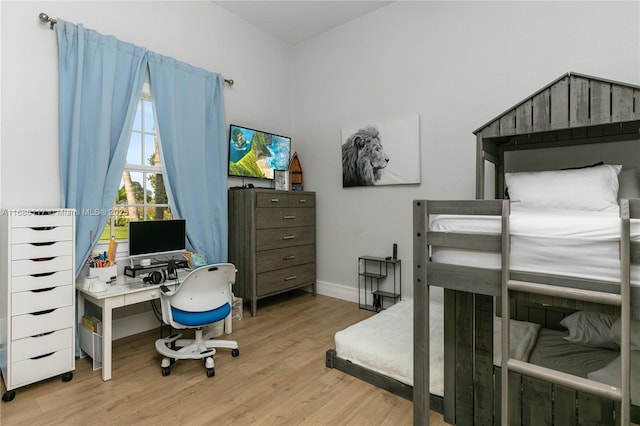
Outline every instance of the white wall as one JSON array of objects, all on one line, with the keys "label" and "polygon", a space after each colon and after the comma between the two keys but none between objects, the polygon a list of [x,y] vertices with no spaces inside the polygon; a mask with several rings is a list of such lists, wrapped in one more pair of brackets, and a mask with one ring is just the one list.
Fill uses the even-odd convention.
[{"label": "white wall", "polygon": [[[305,188],[318,191],[318,278],[320,293],[357,296],[357,257],[364,254],[389,256],[393,242],[398,243],[403,275],[403,295],[412,294],[412,199],[471,199],[475,197],[475,137],[472,132],[553,80],[570,71],[636,84],[640,83],[640,18],[638,2],[432,2],[408,1],[394,3],[317,38],[297,46],[294,57],[294,134],[305,175]],[[421,117],[421,184],[342,189],[340,134],[342,126],[369,120],[373,123],[417,112]]]},{"label": "white wall", "polygon": [[291,49],[285,44],[208,1],[151,2],[145,1],[25,2],[1,1],[2,97],[1,104],[2,117],[0,167],[0,208],[19,207],[59,206],[60,198],[58,147],[58,129],[57,44],[56,33],[37,19],[40,12],[75,23],[82,23],[86,27],[208,70],[220,73],[236,82],[233,87],[225,86],[227,121],[263,129],[279,134],[292,134]]}]

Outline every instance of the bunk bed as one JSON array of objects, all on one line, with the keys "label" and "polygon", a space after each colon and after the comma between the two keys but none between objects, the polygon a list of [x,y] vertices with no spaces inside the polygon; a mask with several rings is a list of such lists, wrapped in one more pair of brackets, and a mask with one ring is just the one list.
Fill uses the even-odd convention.
[{"label": "bunk bed", "polygon": [[[516,200],[505,199],[505,180],[512,176],[505,171],[505,155],[514,151],[640,140],[640,86],[632,85],[569,72],[555,80],[474,132],[476,136],[476,201],[441,201],[413,200],[414,254],[414,378],[413,383],[414,425],[428,424],[429,398],[429,312],[429,286],[444,287],[444,421],[456,424],[501,424],[502,418],[509,416],[509,424],[582,424],[586,422],[605,424],[640,420],[640,408],[619,403],[629,397],[629,355],[630,304],[637,308],[640,297],[639,287],[630,285],[632,272],[639,260],[640,244],[632,238],[634,218],[640,217],[640,200],[620,200],[617,240],[607,242],[609,252],[613,244],[619,272],[615,279],[591,276],[583,270],[564,275],[561,268],[542,272],[510,260],[517,252],[511,244],[518,240],[510,234],[510,222],[523,219],[516,215]],[[503,318],[503,334],[511,319],[538,322],[545,331],[537,340],[546,340],[553,329],[562,330],[575,311],[619,316],[622,324],[620,347],[622,378],[620,388],[606,398],[604,388],[566,375],[512,361],[503,348],[505,372],[493,365],[493,318],[496,313]],[[448,216],[486,218],[497,224],[497,232],[478,232],[463,226],[462,230],[431,229],[435,218]],[[495,166],[495,181],[493,187],[497,200],[485,200],[485,167],[488,162]],[[493,263],[473,260],[492,252]],[[471,254],[458,264],[454,255],[461,253]],[[562,265],[570,256],[556,262]]]}]

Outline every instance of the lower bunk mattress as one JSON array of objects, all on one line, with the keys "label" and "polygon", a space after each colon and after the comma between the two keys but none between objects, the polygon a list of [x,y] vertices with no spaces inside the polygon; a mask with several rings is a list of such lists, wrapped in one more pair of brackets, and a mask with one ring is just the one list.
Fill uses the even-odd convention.
[{"label": "lower bunk mattress", "polygon": [[[413,385],[413,301],[403,300],[373,316],[335,333],[335,351],[340,358],[411,386]],[[431,301],[430,309],[430,393],[439,396],[444,395],[444,351],[443,306],[442,302]],[[512,320],[510,330],[510,353],[513,358],[527,361],[534,346],[540,325],[532,323]],[[501,365],[501,322],[499,318],[494,318],[494,364]]]},{"label": "lower bunk mattress", "polygon": [[[404,300],[367,319],[335,333],[335,351],[337,357],[386,377],[399,381],[409,386],[413,386],[413,304],[411,300]],[[570,333],[562,331],[545,329],[532,322],[510,320],[510,357],[620,387],[620,369],[619,350],[612,346],[611,348],[587,346],[568,341]],[[444,360],[443,303],[432,301],[430,305],[430,394],[443,397],[444,381]],[[633,350],[631,356],[631,396],[633,405],[640,405],[640,350]],[[494,365],[501,366],[501,319],[496,317],[494,321]],[[640,326],[633,340],[640,341]]]}]

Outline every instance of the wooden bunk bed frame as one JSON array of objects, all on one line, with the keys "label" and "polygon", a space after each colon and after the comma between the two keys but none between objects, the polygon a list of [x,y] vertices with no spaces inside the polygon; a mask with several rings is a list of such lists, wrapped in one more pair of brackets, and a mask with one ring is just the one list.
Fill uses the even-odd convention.
[{"label": "wooden bunk bed frame", "polygon": [[[502,253],[503,265],[509,263],[502,250],[504,243],[502,236],[436,233],[429,231],[429,214],[474,214],[502,216],[508,223],[509,203],[505,200],[484,200],[486,160],[496,167],[495,193],[498,198],[504,193],[505,152],[517,150],[640,140],[640,86],[617,82],[568,72],[474,132],[477,138],[476,181],[476,201],[437,201],[415,200],[413,204],[414,222],[414,425],[428,424],[430,403],[428,362],[429,356],[429,285],[444,287],[445,366],[444,407],[445,421],[454,424],[501,424],[501,369],[493,366],[493,321],[495,300],[502,295],[503,282],[517,280],[620,294],[622,285],[585,280],[513,272],[433,263],[430,259],[430,247],[439,246],[484,250]],[[522,390],[509,392],[509,424],[554,424],[580,424],[584,421],[614,424],[614,417],[620,419],[620,404],[612,401],[515,373],[509,371],[509,388]],[[512,292],[509,303],[511,319],[539,322],[543,327],[559,329],[559,320],[576,310],[593,310],[612,313],[619,309],[594,303],[533,294]],[[631,243],[629,256],[622,257],[623,268],[640,261],[640,248]],[[631,218],[640,217],[640,201],[633,200],[628,203]],[[640,407],[631,407],[631,420],[640,422]],[[637,297],[638,288],[633,288],[633,297]],[[622,222],[628,224],[628,218],[622,218]]]}]

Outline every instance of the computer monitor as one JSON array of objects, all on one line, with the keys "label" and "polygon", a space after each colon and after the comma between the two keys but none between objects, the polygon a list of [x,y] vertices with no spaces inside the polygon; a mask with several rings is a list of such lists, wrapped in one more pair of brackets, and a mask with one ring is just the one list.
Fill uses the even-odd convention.
[{"label": "computer monitor", "polygon": [[148,258],[158,255],[182,252],[186,250],[186,221],[183,219],[173,219],[171,220],[135,221],[129,223],[129,255],[131,259],[143,257]]}]

